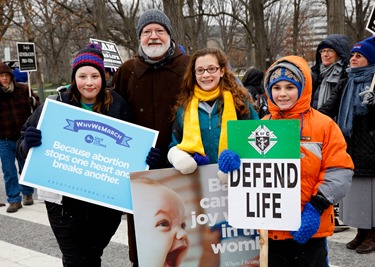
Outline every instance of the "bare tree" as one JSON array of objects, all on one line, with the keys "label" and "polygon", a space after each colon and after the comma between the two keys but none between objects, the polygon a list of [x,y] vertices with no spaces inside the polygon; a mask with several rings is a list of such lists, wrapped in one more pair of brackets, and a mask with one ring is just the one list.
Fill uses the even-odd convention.
[{"label": "bare tree", "polygon": [[339,34],[346,34],[345,29],[345,0],[326,0],[327,10],[327,30],[328,34],[336,33]]},{"label": "bare tree", "polygon": [[116,44],[121,45],[127,48],[134,54],[137,52],[138,46],[138,37],[135,30],[136,26],[135,22],[139,11],[139,4],[140,4],[138,0],[128,1],[123,5],[121,0],[117,0],[115,1],[109,1],[110,9],[111,18],[108,22],[108,33],[109,39],[115,42]]},{"label": "bare tree", "polygon": [[256,60],[258,68],[262,70],[266,70],[268,63],[273,61],[269,45],[265,27],[264,7],[263,0],[252,0],[249,9],[251,15],[254,19],[254,34],[257,38],[253,38],[255,51],[258,51],[255,55]]},{"label": "bare tree", "polygon": [[290,21],[290,17],[286,11],[291,9],[289,1],[288,3],[283,5],[273,4],[269,5],[265,11],[266,16],[265,18],[270,49],[272,55],[269,61],[273,62],[277,58],[284,55],[292,53],[288,50],[288,45],[285,44],[291,44],[290,40],[291,34],[292,29]]},{"label": "bare tree", "polygon": [[[332,17],[335,24],[342,18],[342,3],[346,3],[345,26],[346,35],[353,36],[354,41],[365,38],[368,34],[365,29],[370,10],[371,0],[320,0],[314,3],[300,0],[231,0],[220,1],[216,0],[152,0],[146,1],[132,0],[0,0],[0,33],[1,47],[9,46],[9,42],[28,41],[36,43],[39,62],[38,70],[43,73],[44,80],[57,84],[64,81],[70,82],[69,72],[66,71],[75,52],[88,42],[89,37],[115,42],[119,46],[125,48],[130,58],[138,51],[139,39],[136,34],[135,29],[139,14],[145,9],[155,7],[163,10],[171,20],[174,40],[183,45],[189,53],[212,44],[212,40],[227,53],[234,67],[252,65],[263,70],[278,57],[288,54],[299,54],[309,60],[314,49],[314,43],[318,28],[313,27],[315,23],[310,20],[312,12],[316,13],[316,9],[312,10],[312,6],[318,7],[320,11],[325,11],[324,7],[329,5],[330,19],[327,26],[332,28],[327,32],[340,30],[333,30]],[[34,73],[34,78],[38,80],[38,87],[42,84],[41,73]],[[10,26],[15,35],[3,37]]]},{"label": "bare tree", "polygon": [[209,33],[209,29],[208,24],[209,26],[210,17],[204,16],[205,8],[207,5],[204,0],[196,0],[198,1],[191,0],[187,0],[184,9],[185,10],[184,15],[185,16],[184,31],[185,34],[183,43],[189,52],[191,53],[195,51],[200,48],[206,47],[208,39]]},{"label": "bare tree", "polygon": [[7,30],[10,26],[14,16],[14,12],[13,1],[1,0],[0,1],[0,41],[2,41],[2,37],[3,37]]},{"label": "bare tree", "polygon": [[165,13],[170,19],[173,30],[173,38],[177,43],[185,45],[185,38],[184,31],[185,33],[183,10],[183,1],[177,0],[163,0],[164,11]]},{"label": "bare tree", "polygon": [[354,43],[355,42],[363,39],[371,35],[365,28],[370,15],[371,9],[371,0],[351,0],[349,4],[345,7],[345,21],[347,26],[346,28],[348,36],[352,37]]}]

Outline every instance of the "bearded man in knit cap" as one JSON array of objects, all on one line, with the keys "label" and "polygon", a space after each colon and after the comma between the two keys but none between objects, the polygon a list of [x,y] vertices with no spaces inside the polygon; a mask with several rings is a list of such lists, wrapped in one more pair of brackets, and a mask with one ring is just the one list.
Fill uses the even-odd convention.
[{"label": "bearded man in knit cap", "polygon": [[6,63],[0,63],[0,149],[0,155],[2,168],[4,176],[5,186],[8,201],[9,205],[6,212],[17,212],[22,206],[21,202],[22,198],[20,194],[22,191],[24,205],[30,205],[34,204],[32,196],[34,191],[33,187],[24,186],[19,184],[17,168],[15,164],[17,158],[19,174],[22,171],[25,161],[16,154],[16,143],[20,135],[21,128],[31,114],[33,109],[39,106],[39,97],[32,92],[30,97],[29,90],[27,85],[16,82],[12,69]]},{"label": "bearded man in knit cap", "polygon": [[[172,27],[169,19],[162,11],[155,9],[151,9],[144,12],[139,18],[136,28],[136,32],[140,42],[138,54],[136,57],[125,62],[116,72],[113,79],[114,88],[131,106],[136,124],[159,131],[158,139],[154,151],[154,156],[148,158],[147,162],[151,169],[171,167],[167,159],[168,147],[171,141],[171,109],[176,101],[176,97],[180,90],[182,79],[188,64],[189,56],[185,55],[180,49],[178,45],[172,38]],[[133,215],[128,215],[130,260],[134,263],[134,266],[138,266],[136,250],[133,219]]]}]

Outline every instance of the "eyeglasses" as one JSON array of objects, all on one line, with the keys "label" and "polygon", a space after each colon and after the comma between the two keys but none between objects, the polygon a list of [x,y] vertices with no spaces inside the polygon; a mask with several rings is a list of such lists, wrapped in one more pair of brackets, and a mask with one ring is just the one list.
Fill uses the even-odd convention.
[{"label": "eyeglasses", "polygon": [[352,53],[351,55],[350,53],[350,58],[356,57],[354,58],[359,59],[363,57],[364,56],[359,53]]},{"label": "eyeglasses", "polygon": [[148,37],[151,36],[154,31],[157,36],[164,36],[167,32],[166,30],[162,29],[158,29],[154,30],[145,30],[140,34],[144,37]]},{"label": "eyeglasses", "polygon": [[213,74],[217,72],[220,67],[212,66],[209,67],[205,69],[206,68],[198,68],[194,70],[194,73],[197,75],[203,75],[206,70],[209,74]]},{"label": "eyeglasses", "polygon": [[336,51],[334,49],[326,48],[327,49],[323,49],[319,50],[320,54],[327,53],[328,54],[332,54]]}]

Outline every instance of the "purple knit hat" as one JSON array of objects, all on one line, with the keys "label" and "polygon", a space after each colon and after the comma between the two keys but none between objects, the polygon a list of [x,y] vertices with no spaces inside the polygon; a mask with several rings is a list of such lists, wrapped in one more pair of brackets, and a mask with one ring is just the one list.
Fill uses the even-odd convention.
[{"label": "purple knit hat", "polygon": [[98,44],[94,43],[90,43],[83,49],[79,51],[75,58],[73,62],[72,69],[72,77],[71,75],[72,82],[75,78],[75,75],[77,71],[80,67],[87,66],[91,66],[97,69],[99,72],[101,76],[102,80],[102,87],[105,87],[106,83],[105,73],[104,62],[103,63],[104,58],[103,56],[101,47]]}]

